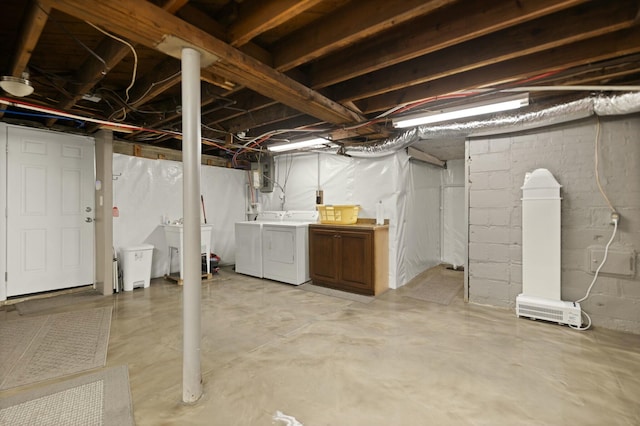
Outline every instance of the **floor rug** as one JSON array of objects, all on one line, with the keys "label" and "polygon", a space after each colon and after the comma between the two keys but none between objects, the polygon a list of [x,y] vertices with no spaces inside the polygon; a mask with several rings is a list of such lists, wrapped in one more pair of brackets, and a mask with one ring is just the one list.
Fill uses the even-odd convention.
[{"label": "floor rug", "polygon": [[134,424],[127,366],[119,366],[88,374],[61,382],[26,391],[4,398],[0,398],[0,424],[16,426],[59,425],[84,425],[122,426]]},{"label": "floor rug", "polygon": [[64,306],[72,306],[79,303],[97,301],[102,300],[105,296],[95,290],[90,290],[67,294],[60,295],[47,298],[27,300],[16,304],[14,304],[20,315],[26,315],[43,312],[52,309],[58,308]]},{"label": "floor rug", "polygon": [[450,304],[457,294],[461,292],[463,288],[462,274],[449,272],[446,274],[439,275],[431,274],[425,274],[425,276],[417,276],[417,283],[413,280],[409,285],[404,296],[425,301],[446,305]]},{"label": "floor rug", "polygon": [[111,318],[111,307],[95,308],[50,315],[24,318],[0,322],[0,390],[7,389],[84,371],[105,365]]},{"label": "floor rug", "polygon": [[298,286],[299,289],[316,293],[339,298],[367,304],[372,302],[376,298],[373,296],[369,296],[356,294],[333,289],[314,285],[310,283],[306,283]]}]

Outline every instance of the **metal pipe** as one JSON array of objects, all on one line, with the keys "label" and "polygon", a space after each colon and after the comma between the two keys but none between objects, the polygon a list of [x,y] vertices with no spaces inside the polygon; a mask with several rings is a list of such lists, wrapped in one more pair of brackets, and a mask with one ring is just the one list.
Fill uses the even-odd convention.
[{"label": "metal pipe", "polygon": [[182,117],[183,139],[182,143],[183,159],[183,280],[183,402],[188,403],[195,403],[202,396],[202,383],[200,354],[201,336],[201,267],[200,182],[201,152],[200,145],[201,133],[200,98],[200,53],[192,48],[182,48]]}]

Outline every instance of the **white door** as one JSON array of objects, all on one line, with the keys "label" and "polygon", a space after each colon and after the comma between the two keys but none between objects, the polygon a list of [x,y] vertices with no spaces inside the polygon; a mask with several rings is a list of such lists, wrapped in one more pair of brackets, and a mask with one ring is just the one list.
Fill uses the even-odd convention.
[{"label": "white door", "polygon": [[92,284],[94,280],[94,141],[90,138],[37,130],[8,127],[7,178],[7,297]]},{"label": "white door", "polygon": [[442,196],[442,261],[451,264],[455,267],[464,266],[466,258],[466,239],[465,230],[466,226],[465,219],[464,186],[444,186]]}]

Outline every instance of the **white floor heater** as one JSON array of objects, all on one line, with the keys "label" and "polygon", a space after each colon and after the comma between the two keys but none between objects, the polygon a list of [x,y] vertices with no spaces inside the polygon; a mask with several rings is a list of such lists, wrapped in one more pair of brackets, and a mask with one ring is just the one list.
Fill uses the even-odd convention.
[{"label": "white floor heater", "polygon": [[526,175],[523,187],[522,210],[522,245],[523,291],[516,299],[516,316],[545,320],[578,327],[582,324],[580,303],[561,301],[561,255],[560,190],[561,186],[547,169],[538,169]]}]

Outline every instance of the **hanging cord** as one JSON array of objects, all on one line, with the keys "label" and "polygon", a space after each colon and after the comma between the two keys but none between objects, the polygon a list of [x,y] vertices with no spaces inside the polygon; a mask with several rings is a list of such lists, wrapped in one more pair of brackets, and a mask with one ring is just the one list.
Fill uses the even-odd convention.
[{"label": "hanging cord", "polygon": [[[597,126],[594,156],[595,172],[596,182],[601,194],[605,200],[612,213],[612,220],[614,228],[611,236],[605,247],[604,255],[602,261],[596,270],[592,281],[584,297],[574,302],[579,303],[584,301],[589,298],[591,291],[597,280],[600,271],[607,259],[609,248],[615,238],[618,227],[618,216],[612,204],[604,191],[600,181],[598,168],[599,152],[599,143],[601,127],[599,116],[597,119]],[[587,325],[584,327],[578,327],[570,325],[570,327],[576,330],[583,331],[588,329],[591,327],[592,323],[590,316],[583,310],[580,311],[587,319]]]},{"label": "hanging cord", "polygon": [[47,19],[51,20],[57,25],[63,29],[63,31],[67,34],[75,41],[86,50],[94,57],[103,64],[102,74],[106,75],[108,71],[108,67],[104,59],[75,36],[60,22],[51,16],[51,14],[40,5],[40,2],[36,2],[37,6],[41,9],[41,11],[47,15]]},{"label": "hanging cord", "polygon": [[604,191],[601,184],[599,174],[599,142],[601,129],[601,125],[600,120],[598,116],[596,116],[597,120],[597,130],[596,135],[594,157],[596,182],[600,192],[605,200],[612,213],[615,213],[615,210],[610,201],[608,197]]},{"label": "hanging cord", "polygon": [[[134,65],[132,74],[131,81],[125,92],[126,96],[126,103],[130,101],[129,92],[135,83],[137,71],[138,63],[138,58],[137,53],[135,49],[132,44],[123,39],[116,36],[100,28],[89,21],[84,21],[89,25],[105,35],[128,46],[132,52],[134,57]],[[121,121],[125,120],[127,115],[125,107],[122,108],[123,117],[115,121]]]}]

